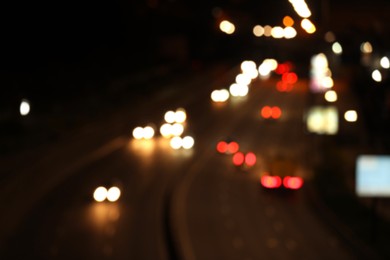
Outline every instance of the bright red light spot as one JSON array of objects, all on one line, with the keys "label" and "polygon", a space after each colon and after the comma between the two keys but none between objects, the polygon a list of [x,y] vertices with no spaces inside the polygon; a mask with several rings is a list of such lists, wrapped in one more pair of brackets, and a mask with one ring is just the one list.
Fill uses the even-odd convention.
[{"label": "bright red light spot", "polygon": [[217,151],[220,153],[226,153],[226,152],[228,148],[228,144],[226,142],[222,141],[220,141],[217,145]]},{"label": "bright red light spot", "polygon": [[272,118],[277,119],[281,117],[282,112],[280,108],[276,106],[272,107],[272,115],[271,113]]},{"label": "bright red light spot", "polygon": [[285,176],[283,180],[283,185],[287,188],[292,189],[296,189],[294,190],[300,189],[303,185],[303,179],[300,177],[295,177]]},{"label": "bright red light spot", "polygon": [[250,152],[246,154],[245,157],[245,161],[246,165],[251,166],[255,165],[256,161],[256,155],[254,153]]},{"label": "bright red light spot", "polygon": [[234,154],[233,157],[233,163],[235,166],[239,166],[243,164],[245,159],[245,157],[243,153],[242,152],[238,152]]},{"label": "bright red light spot", "polygon": [[261,175],[261,180],[260,180],[262,185],[266,188],[277,188],[281,186],[282,182],[281,178],[279,176],[275,176],[263,175],[262,177]]},{"label": "bright red light spot", "polygon": [[280,75],[284,74],[285,73],[289,72],[290,69],[288,65],[286,64],[278,64],[277,69],[276,67],[275,73],[279,74]]},{"label": "bright red light spot", "polygon": [[271,107],[267,106],[264,106],[261,111],[261,116],[264,118],[270,118],[272,114],[272,110]]},{"label": "bright red light spot", "polygon": [[293,72],[287,72],[289,73],[284,73],[282,76],[282,81],[287,83],[290,84],[295,84],[297,82],[298,78],[297,74]]},{"label": "bright red light spot", "polygon": [[237,152],[238,152],[239,148],[239,144],[236,142],[230,142],[228,145],[227,152],[231,154],[233,154]]}]

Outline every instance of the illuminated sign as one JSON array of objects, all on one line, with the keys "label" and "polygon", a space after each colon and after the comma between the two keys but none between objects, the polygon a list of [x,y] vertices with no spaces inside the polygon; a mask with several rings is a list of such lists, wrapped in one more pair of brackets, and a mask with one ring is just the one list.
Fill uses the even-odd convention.
[{"label": "illuminated sign", "polygon": [[357,158],[356,165],[356,192],[358,196],[365,197],[390,197],[390,156],[380,155],[362,155]]},{"label": "illuminated sign", "polygon": [[309,109],[306,115],[306,123],[308,131],[313,133],[320,134],[335,135],[338,131],[338,112],[336,107],[331,106],[327,107],[316,106]]}]

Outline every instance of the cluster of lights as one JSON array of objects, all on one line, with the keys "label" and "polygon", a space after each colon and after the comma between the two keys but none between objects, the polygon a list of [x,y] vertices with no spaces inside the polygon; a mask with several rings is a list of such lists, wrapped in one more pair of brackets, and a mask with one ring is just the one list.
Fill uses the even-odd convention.
[{"label": "cluster of lights", "polygon": [[240,67],[242,72],[235,76],[235,83],[230,84],[229,90],[225,89],[220,89],[212,91],[211,98],[213,102],[225,102],[231,97],[244,97],[248,95],[249,91],[249,86],[253,80],[258,77],[258,72],[256,67],[256,63],[252,61],[247,60],[242,62]]},{"label": "cluster of lights", "polygon": [[256,163],[256,159],[257,161],[256,155],[252,152],[244,153],[240,151],[240,147],[238,143],[234,141],[229,142],[223,141],[221,141],[217,143],[216,149],[219,153],[224,154],[232,155],[232,161],[235,166],[240,167],[244,167],[248,168],[253,167]]},{"label": "cluster of lights", "polygon": [[121,194],[121,192],[119,188],[115,186],[111,187],[108,189],[102,186],[96,188],[93,194],[93,198],[98,202],[102,202],[106,200],[111,201],[109,202],[114,202],[118,200]]},{"label": "cluster of lights", "polygon": [[[173,149],[177,149],[181,148],[188,149],[192,148],[194,144],[194,140],[191,136],[181,137],[183,135],[185,128],[187,116],[185,109],[179,108],[174,111],[167,111],[164,115],[164,122],[159,129],[161,136],[165,138],[170,139],[170,145]],[[139,140],[143,139],[146,140],[152,139],[155,135],[155,131],[152,126],[140,127],[141,126],[134,128],[133,133],[134,139]]]},{"label": "cluster of lights", "polygon": [[367,66],[374,67],[375,69],[371,72],[371,76],[374,81],[377,82],[382,82],[383,78],[383,76],[381,70],[384,69],[389,69],[390,67],[390,61],[388,57],[387,56],[383,56],[379,59],[380,58],[376,59],[372,62],[374,64],[370,64],[371,59],[371,55],[373,51],[373,48],[370,42],[366,41],[367,42],[363,42],[360,46],[360,50],[363,56],[362,57],[362,63]]},{"label": "cluster of lights", "polygon": [[328,66],[328,61],[326,56],[322,53],[319,54],[315,55],[314,55],[311,60],[311,73],[310,86],[312,91],[317,92],[325,92],[333,87],[334,83],[331,71]]},{"label": "cluster of lights", "polygon": [[269,25],[261,26],[262,25],[257,25],[253,27],[253,34],[257,37],[261,37],[263,36],[268,37],[272,37],[276,39],[283,39],[281,38],[290,39],[296,37],[297,33],[297,31],[291,26],[282,27],[280,26],[275,26],[273,27]]},{"label": "cluster of lights", "polygon": [[193,137],[189,136],[181,137],[184,132],[187,116],[186,112],[183,108],[179,108],[175,111],[171,111],[173,110],[168,111],[164,114],[164,118],[165,122],[160,128],[160,132],[163,137],[170,139],[170,147],[176,150],[182,148],[186,149],[190,149],[194,146],[194,141]]}]

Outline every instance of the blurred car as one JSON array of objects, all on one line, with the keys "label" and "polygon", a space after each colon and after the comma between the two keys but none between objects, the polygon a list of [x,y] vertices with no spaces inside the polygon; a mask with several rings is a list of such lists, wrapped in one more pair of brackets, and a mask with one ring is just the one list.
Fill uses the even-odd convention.
[{"label": "blurred car", "polygon": [[304,183],[303,177],[300,174],[299,168],[297,164],[293,160],[284,158],[276,158],[269,162],[267,169],[261,174],[260,179],[261,186],[266,189],[280,189],[297,190],[301,189]]}]

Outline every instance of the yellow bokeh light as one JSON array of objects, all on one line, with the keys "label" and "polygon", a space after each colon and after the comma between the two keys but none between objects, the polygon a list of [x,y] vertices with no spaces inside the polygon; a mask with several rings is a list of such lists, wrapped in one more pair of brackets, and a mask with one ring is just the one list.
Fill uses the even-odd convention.
[{"label": "yellow bokeh light", "polygon": [[266,25],[265,27],[264,25],[264,36],[269,37],[273,34],[271,33],[272,31],[272,27],[270,25]]},{"label": "yellow bokeh light", "polygon": [[301,26],[307,33],[312,34],[316,31],[316,27],[315,26],[310,20],[305,18],[301,22]]},{"label": "yellow bokeh light", "polygon": [[121,194],[121,192],[119,188],[114,186],[110,188],[107,192],[107,198],[110,202],[114,202],[118,200]]},{"label": "yellow bokeh light", "polygon": [[106,188],[101,186],[97,188],[96,188],[93,194],[94,199],[96,200],[94,201],[100,202],[104,201],[107,197],[107,193],[108,193]]},{"label": "yellow bokeh light", "polygon": [[225,20],[220,23],[219,27],[221,31],[227,34],[233,34],[235,30],[235,28],[234,24],[226,20]]}]

